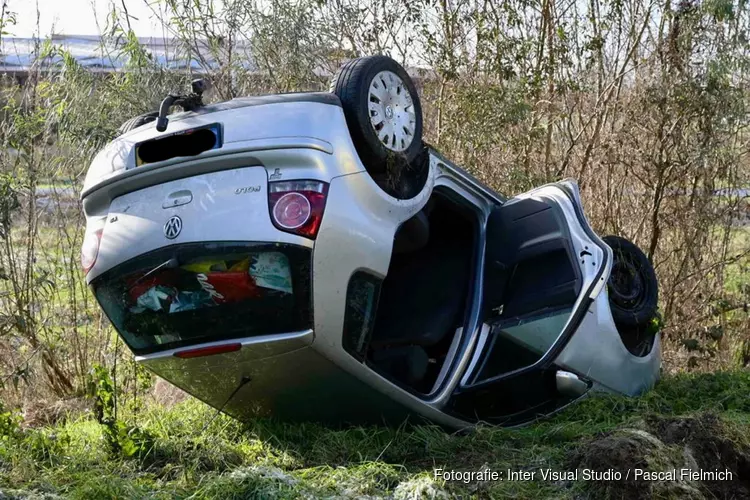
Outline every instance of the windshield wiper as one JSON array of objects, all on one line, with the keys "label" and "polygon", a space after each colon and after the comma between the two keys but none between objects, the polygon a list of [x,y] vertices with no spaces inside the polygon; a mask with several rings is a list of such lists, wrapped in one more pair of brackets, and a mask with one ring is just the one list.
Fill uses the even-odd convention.
[{"label": "windshield wiper", "polygon": [[134,282],[130,287],[131,289],[139,283],[148,277],[162,270],[167,269],[173,269],[179,267],[179,260],[175,257],[173,257],[158,265],[143,275]]}]

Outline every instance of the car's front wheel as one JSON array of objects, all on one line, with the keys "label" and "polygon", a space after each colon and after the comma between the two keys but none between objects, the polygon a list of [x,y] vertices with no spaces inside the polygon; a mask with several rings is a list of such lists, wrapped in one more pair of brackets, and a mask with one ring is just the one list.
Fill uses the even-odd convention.
[{"label": "car's front wheel", "polygon": [[647,327],[657,314],[658,302],[658,283],[653,266],[647,257],[639,247],[625,238],[610,235],[603,238],[606,243],[612,248],[614,257],[612,268],[608,283],[608,289],[611,309],[613,318],[618,327],[633,328],[642,328]]}]

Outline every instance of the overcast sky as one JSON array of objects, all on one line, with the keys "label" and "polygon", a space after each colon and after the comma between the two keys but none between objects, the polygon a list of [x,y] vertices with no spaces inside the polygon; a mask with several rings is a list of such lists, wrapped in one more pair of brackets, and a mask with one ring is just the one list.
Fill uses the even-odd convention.
[{"label": "overcast sky", "polygon": [[[103,30],[107,14],[111,9],[113,0],[8,0],[8,9],[17,15],[16,25],[5,28],[15,37],[29,37],[35,34],[46,36],[52,33],[75,35],[97,35],[101,32],[96,23],[97,18]],[[163,36],[161,25],[153,17],[152,12],[144,0],[124,0],[131,18],[131,25],[138,36]],[[163,7],[158,0],[148,0],[157,10]],[[122,0],[115,0],[117,8],[122,9]],[[37,5],[39,13],[39,31],[37,27]]]}]

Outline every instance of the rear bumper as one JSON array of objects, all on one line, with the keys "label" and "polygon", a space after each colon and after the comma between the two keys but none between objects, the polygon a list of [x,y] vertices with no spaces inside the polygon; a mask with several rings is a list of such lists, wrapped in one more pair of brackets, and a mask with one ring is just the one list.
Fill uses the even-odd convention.
[{"label": "rear bumper", "polygon": [[[163,378],[213,407],[219,408],[223,406],[226,413],[241,420],[270,416],[286,421],[311,421],[338,425],[348,423],[401,423],[412,414],[410,410],[345,371],[311,347],[314,336],[312,330],[241,340],[242,349],[235,352],[201,358],[181,359],[174,356],[178,349],[135,358],[138,362]],[[237,390],[245,377],[250,380]]]},{"label": "rear bumper", "polygon": [[225,345],[229,343],[239,343],[241,347],[241,354],[234,355],[233,359],[228,359],[210,356],[188,360],[178,358],[176,354],[189,348],[182,347],[145,355],[135,356],[135,360],[147,367],[158,370],[160,375],[176,372],[181,372],[193,369],[215,371],[223,367],[227,361],[240,367],[245,363],[266,359],[302,348],[310,346],[314,338],[313,330],[309,329],[304,331],[281,334],[220,341],[200,344],[201,348]]},{"label": "rear bumper", "polygon": [[[134,177],[151,177],[152,173],[162,176],[176,173],[174,166],[179,170],[193,170],[198,162],[220,163],[225,157],[242,154],[246,157],[262,151],[312,149],[329,156],[336,150],[351,144],[345,118],[338,99],[333,94],[298,94],[294,96],[265,96],[241,99],[205,107],[198,112],[194,112],[170,115],[169,129],[161,134],[151,125],[140,127],[110,142],[95,158],[87,174],[81,198],[89,198],[94,191],[111,191],[119,183],[126,182]],[[195,157],[178,157],[136,168],[135,144],[200,127],[219,122],[224,128],[223,147],[207,151]],[[337,169],[331,176],[346,173]]]}]

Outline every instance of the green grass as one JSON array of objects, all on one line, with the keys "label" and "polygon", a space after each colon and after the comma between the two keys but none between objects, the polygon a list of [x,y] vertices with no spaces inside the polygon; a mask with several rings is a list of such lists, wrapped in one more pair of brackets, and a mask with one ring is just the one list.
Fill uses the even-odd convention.
[{"label": "green grass", "polygon": [[[635,467],[639,459],[657,471],[684,463],[683,455],[691,445],[698,461],[706,436],[687,437],[684,441],[674,441],[669,432],[673,416],[697,417],[680,420],[679,426],[710,422],[711,436],[727,441],[750,461],[746,436],[750,436],[750,372],[671,376],[642,398],[602,396],[583,401],[554,417],[519,429],[482,427],[471,433],[452,434],[433,426],[391,428],[379,427],[332,429],[313,424],[287,424],[266,420],[243,424],[222,415],[201,432],[214,410],[192,399],[170,408],[153,405],[137,414],[129,414],[124,420],[150,437],[147,451],[136,458],[115,457],[107,447],[100,425],[86,414],[48,428],[22,430],[0,439],[0,498],[169,498],[197,499],[296,498],[541,498],[620,497],[634,492],[609,483],[542,481],[537,471],[535,481],[449,482],[434,479],[434,469],[476,471],[486,466],[493,470],[536,470],[549,467],[559,470],[608,464],[610,452],[603,458],[596,452],[614,443],[617,449],[627,449],[628,443],[644,441],[632,449],[643,450],[644,457],[627,457],[615,467]],[[638,487],[661,488],[647,492],[656,496],[679,498],[691,488],[707,498],[719,494],[700,484],[653,483]]]}]

